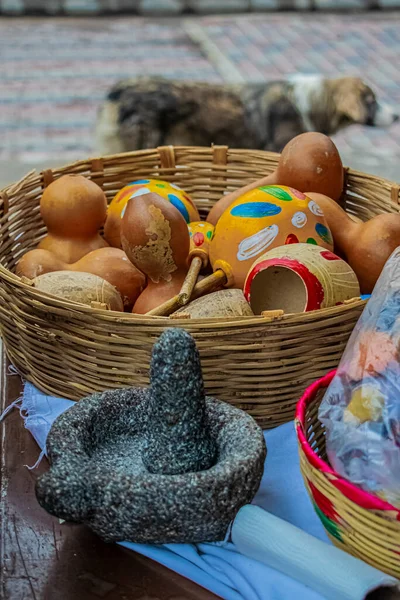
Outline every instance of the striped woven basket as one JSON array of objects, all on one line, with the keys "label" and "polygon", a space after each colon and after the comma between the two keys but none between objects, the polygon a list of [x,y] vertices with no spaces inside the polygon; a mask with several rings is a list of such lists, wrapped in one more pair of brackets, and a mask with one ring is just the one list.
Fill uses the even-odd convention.
[{"label": "striped woven basket", "polygon": [[318,411],[321,400],[335,373],[333,371],[311,385],[306,391],[297,405],[295,421],[300,455],[300,466],[307,490],[317,513],[329,537],[335,545],[390,575],[400,578],[400,510],[381,499],[360,489],[342,477],[331,468],[327,460],[324,428],[318,419]]},{"label": "striped woven basket", "polygon": [[[207,393],[248,411],[264,427],[276,426],[293,418],[296,401],[311,382],[337,366],[349,336],[365,304],[359,299],[344,305],[303,314],[291,314],[279,318],[261,317],[192,320],[142,316],[109,312],[77,304],[47,295],[33,288],[14,274],[15,266],[22,255],[35,247],[46,231],[40,216],[40,200],[43,189],[53,180],[67,173],[78,173],[92,179],[103,188],[109,202],[121,187],[134,179],[149,177],[165,179],[179,185],[193,196],[203,217],[223,194],[261,177],[276,167],[279,156],[269,152],[237,150],[224,147],[164,147],[83,161],[57,169],[28,174],[25,178],[0,192],[0,322],[1,332],[9,358],[22,375],[45,392],[76,400],[95,391],[148,383],[149,362],[152,345],[167,326],[183,327],[194,336],[200,352]],[[382,212],[399,212],[399,187],[383,179],[348,170],[345,203],[348,212],[366,220]]]}]

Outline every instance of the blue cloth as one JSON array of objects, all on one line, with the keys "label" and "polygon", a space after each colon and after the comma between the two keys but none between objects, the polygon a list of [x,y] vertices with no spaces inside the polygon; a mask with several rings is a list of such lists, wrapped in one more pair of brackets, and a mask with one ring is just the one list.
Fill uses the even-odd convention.
[{"label": "blue cloth", "polygon": [[[280,572],[240,554],[232,543],[224,542],[213,544],[206,543],[194,545],[184,544],[171,544],[160,546],[126,543],[122,546],[136,551],[158,562],[201,585],[226,600],[309,600],[323,600],[323,596]],[[300,471],[296,437],[293,422],[264,433],[268,451],[264,474],[260,488],[253,503],[289,522],[325,542],[330,544],[322,525],[313,508],[303,483]],[[45,451],[45,442],[52,423],[60,414],[75,403],[64,399],[51,397],[41,393],[33,385],[26,383],[20,409],[27,429],[31,432],[41,449]]]}]

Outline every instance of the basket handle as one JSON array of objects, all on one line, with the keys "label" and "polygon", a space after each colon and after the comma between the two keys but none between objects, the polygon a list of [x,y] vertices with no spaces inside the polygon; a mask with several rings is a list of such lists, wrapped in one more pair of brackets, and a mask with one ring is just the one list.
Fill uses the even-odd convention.
[{"label": "basket handle", "polygon": [[7,193],[4,191],[0,191],[0,198],[2,201],[3,202],[2,207],[2,215],[3,217],[7,215],[9,211],[9,199]]},{"label": "basket handle", "polygon": [[[219,166],[226,166],[228,161],[227,160],[228,146],[218,145],[212,145],[213,160],[213,164]],[[227,178],[226,170],[222,170],[221,175],[219,174],[213,178],[214,180],[219,181],[225,182]]]},{"label": "basket handle", "polygon": [[[4,219],[4,224],[8,222],[9,223],[8,215],[9,211],[9,199],[8,194],[4,191],[0,191],[0,200],[2,200],[2,205],[0,205],[1,210],[0,215],[1,219],[5,218]],[[5,231],[2,235],[0,239],[1,243],[7,243],[10,239],[10,234],[8,224]]]},{"label": "basket handle", "polygon": [[103,188],[104,178],[104,164],[102,158],[95,158],[91,160],[90,173],[90,179],[100,187]]},{"label": "basket handle", "polygon": [[348,177],[349,171],[349,167],[343,167],[344,176],[343,187],[343,191],[340,198],[338,202],[342,208],[345,208],[347,200],[346,193],[347,195]]},{"label": "basket handle", "polygon": [[400,204],[400,196],[399,194],[400,190],[400,186],[397,184],[393,184],[391,188],[391,201],[398,205]]},{"label": "basket handle", "polygon": [[42,187],[45,188],[49,186],[53,181],[54,180],[53,173],[51,169],[47,169],[42,172]]},{"label": "basket handle", "polygon": [[162,169],[175,169],[176,164],[175,159],[175,153],[174,146],[171,145],[167,146],[161,146],[157,148],[159,154],[160,160],[160,165]]},{"label": "basket handle", "polygon": [[228,146],[218,145],[214,145],[212,146],[213,158],[213,163],[217,165],[227,165],[227,160]]}]

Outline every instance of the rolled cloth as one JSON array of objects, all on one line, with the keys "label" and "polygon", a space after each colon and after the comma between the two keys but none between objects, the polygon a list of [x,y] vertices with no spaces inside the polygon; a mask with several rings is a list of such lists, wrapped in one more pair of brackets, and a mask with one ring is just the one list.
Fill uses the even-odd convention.
[{"label": "rolled cloth", "polygon": [[391,598],[400,598],[400,589],[398,581],[332,545],[328,545],[284,520],[271,514],[257,506],[246,505],[239,512],[232,526],[231,538],[239,552],[248,557],[257,560],[270,567],[280,571],[313,589],[329,600],[362,600],[372,598],[368,595],[374,592],[379,599],[384,589],[391,592]]}]

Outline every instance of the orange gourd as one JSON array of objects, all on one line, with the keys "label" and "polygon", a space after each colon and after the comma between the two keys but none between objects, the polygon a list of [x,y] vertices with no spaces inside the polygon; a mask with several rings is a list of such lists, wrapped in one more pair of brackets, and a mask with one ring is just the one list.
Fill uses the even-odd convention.
[{"label": "orange gourd", "polygon": [[391,254],[400,244],[400,214],[380,214],[365,222],[356,222],[332,199],[321,194],[309,192],[306,194],[315,201],[322,210],[332,234],[334,241],[336,253],[342,256],[355,272],[359,281],[362,294],[370,294],[387,260]]},{"label": "orange gourd", "polygon": [[177,294],[180,290],[187,273],[187,264],[190,244],[187,224],[178,210],[171,204],[155,193],[151,193],[134,198],[128,202],[121,224],[121,241],[123,248],[131,262],[139,269],[148,276],[148,284],[144,292],[140,295],[133,308],[133,312],[143,314],[157,307]]},{"label": "orange gourd", "polygon": [[48,234],[39,244],[37,248],[51,251],[57,258],[69,264],[74,263],[90,252],[109,245],[99,234],[99,230],[104,224],[106,218],[107,204],[105,195],[99,186],[90,180],[80,175],[73,175],[67,174],[54,181],[44,190],[40,204],[41,216],[47,228]]},{"label": "orange gourd", "polygon": [[24,276],[30,279],[34,279],[43,274],[58,271],[72,271],[88,273],[102,278],[115,287],[121,295],[125,310],[131,310],[133,305],[145,287],[146,283],[146,278],[128,259],[125,253],[120,249],[108,247],[93,251],[88,254],[78,261],[72,264],[65,263],[48,251],[40,249],[33,250],[25,254],[17,264],[16,273],[20,277]]},{"label": "orange gourd", "polygon": [[280,156],[277,168],[274,172],[263,178],[231,193],[221,198],[211,210],[207,218],[208,222],[215,225],[224,211],[239,197],[256,188],[268,185],[281,185],[290,187],[305,193],[309,190],[327,195],[338,202],[342,196],[344,184],[344,170],[338,150],[330,138],[320,133],[308,132],[295,137],[285,146]]}]

